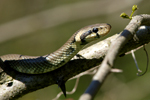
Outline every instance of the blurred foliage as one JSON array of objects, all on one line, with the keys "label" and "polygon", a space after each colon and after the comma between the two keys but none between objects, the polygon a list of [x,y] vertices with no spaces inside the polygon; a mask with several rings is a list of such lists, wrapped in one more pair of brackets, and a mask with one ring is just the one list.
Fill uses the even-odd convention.
[{"label": "blurred foliage", "polygon": [[[32,55],[42,55],[47,54],[54,51],[64,44],[71,35],[79,29],[87,25],[104,22],[108,23],[112,25],[112,29],[110,33],[107,37],[108,37],[123,30],[129,21],[123,19],[119,17],[120,13],[124,11],[130,15],[131,9],[132,4],[137,4],[139,9],[134,14],[150,14],[149,7],[150,0],[124,0],[122,1],[116,0],[112,2],[111,0],[94,0],[90,1],[82,0],[60,0],[34,0],[30,1],[26,0],[15,0],[11,1],[5,0],[0,0],[0,31],[1,33],[0,40],[4,40],[0,42],[0,55],[15,53],[19,54]],[[150,93],[149,82],[149,70],[144,76],[140,77],[136,76],[137,71],[133,60],[131,56],[132,55],[128,55],[123,57],[119,57],[116,62],[115,67],[118,68],[123,69],[124,73],[115,74],[111,74],[107,79],[99,92],[96,96],[95,100],[146,100],[150,98],[149,93]],[[37,91],[26,95],[17,100],[50,100],[55,97],[60,90],[57,85],[53,85]],[[76,92],[72,95],[68,95],[67,98],[72,98],[75,100],[77,100],[79,97],[85,90],[91,80],[92,76],[83,76],[80,80],[80,82]],[[142,70],[145,70],[146,64],[146,55],[142,49],[136,52],[136,57],[139,65]],[[66,82],[67,90],[71,90],[74,85],[75,80]],[[38,19],[35,21],[29,20],[28,24],[26,21],[30,18],[33,18],[33,20]],[[45,14],[45,11],[51,12],[55,11],[52,16],[50,12]],[[22,30],[29,25],[29,30]],[[64,96],[61,96],[60,100],[65,100]],[[41,23],[43,24],[38,27],[35,26]],[[150,49],[147,44],[147,51],[149,51]],[[44,19],[48,16],[49,20],[45,20]],[[53,22],[56,17],[59,18]],[[16,24],[20,22],[24,22],[20,24]],[[49,19],[53,21],[50,23]],[[60,13],[56,12],[60,10]],[[41,21],[42,17],[44,21]],[[48,26],[43,26],[46,24]],[[18,34],[15,33],[18,32]]]}]

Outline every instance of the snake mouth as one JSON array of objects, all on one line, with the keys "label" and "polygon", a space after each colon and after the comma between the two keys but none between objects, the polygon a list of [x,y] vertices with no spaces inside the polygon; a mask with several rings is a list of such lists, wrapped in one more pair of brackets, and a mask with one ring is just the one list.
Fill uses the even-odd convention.
[{"label": "snake mouth", "polygon": [[84,39],[92,33],[92,31],[90,30],[84,33],[80,36],[81,41],[83,42],[87,41]]},{"label": "snake mouth", "polygon": [[92,40],[100,38],[100,35],[97,33],[91,31],[91,30],[89,31],[88,31],[84,33],[80,36],[81,42],[82,42],[81,45],[84,45],[90,42],[90,41],[94,41]]}]

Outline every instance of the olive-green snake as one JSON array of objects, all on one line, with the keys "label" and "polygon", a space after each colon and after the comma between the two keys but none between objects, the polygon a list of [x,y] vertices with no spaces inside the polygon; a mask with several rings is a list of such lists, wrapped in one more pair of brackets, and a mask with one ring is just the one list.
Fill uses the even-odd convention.
[{"label": "olive-green snake", "polygon": [[85,27],[81,29],[74,33],[68,41],[60,48],[54,52],[53,53],[42,56],[29,56],[17,54],[10,54],[1,56],[2,61],[3,61],[6,66],[9,66],[14,69],[22,73],[33,74],[40,74],[52,71],[64,65],[65,64],[74,56],[88,43],[101,37],[105,35],[110,31],[111,27],[109,24],[105,23],[100,23],[102,24],[96,24],[88,26]]}]

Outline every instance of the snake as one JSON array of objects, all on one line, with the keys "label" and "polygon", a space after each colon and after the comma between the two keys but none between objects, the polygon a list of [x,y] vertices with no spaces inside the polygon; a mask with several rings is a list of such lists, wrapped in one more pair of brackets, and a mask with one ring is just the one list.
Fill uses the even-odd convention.
[{"label": "snake", "polygon": [[97,39],[102,37],[109,33],[110,29],[111,29],[111,25],[106,23],[97,23],[99,24],[95,24],[84,27],[79,30],[73,34],[67,42],[57,50],[52,53],[42,56],[32,56],[17,54],[9,54],[0,56],[1,59],[5,65],[10,67],[15,70],[22,73],[31,74],[40,74],[50,72],[55,70],[63,66],[64,65],[72,58],[86,45],[92,41],[97,40]]}]

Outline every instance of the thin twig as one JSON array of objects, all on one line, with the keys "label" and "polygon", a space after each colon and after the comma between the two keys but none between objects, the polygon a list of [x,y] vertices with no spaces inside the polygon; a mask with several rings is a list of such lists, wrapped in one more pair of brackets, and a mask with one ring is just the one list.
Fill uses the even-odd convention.
[{"label": "thin twig", "polygon": [[[98,66],[93,68],[92,68],[84,72],[79,74],[80,75],[76,75],[76,76],[71,78],[70,80],[69,78],[69,81],[75,79],[76,79],[76,81],[73,89],[71,90],[73,91],[68,92],[67,90],[66,94],[72,94],[76,91],[79,81],[80,77],[86,75],[94,75],[97,71]],[[63,92],[58,93],[57,96],[52,100],[57,100],[62,94],[63,96]]]},{"label": "thin twig", "polygon": [[138,71],[137,75],[142,72],[139,68],[138,65],[136,58],[134,54],[134,52],[135,51],[131,50],[131,53],[134,61],[137,69]]},{"label": "thin twig", "polygon": [[149,58],[148,53],[145,47],[145,45],[143,45],[144,50],[146,54],[147,59],[147,63],[146,68],[144,72],[145,73],[139,74],[141,73],[137,73],[138,76],[140,76],[144,75],[147,71],[148,70]]}]

